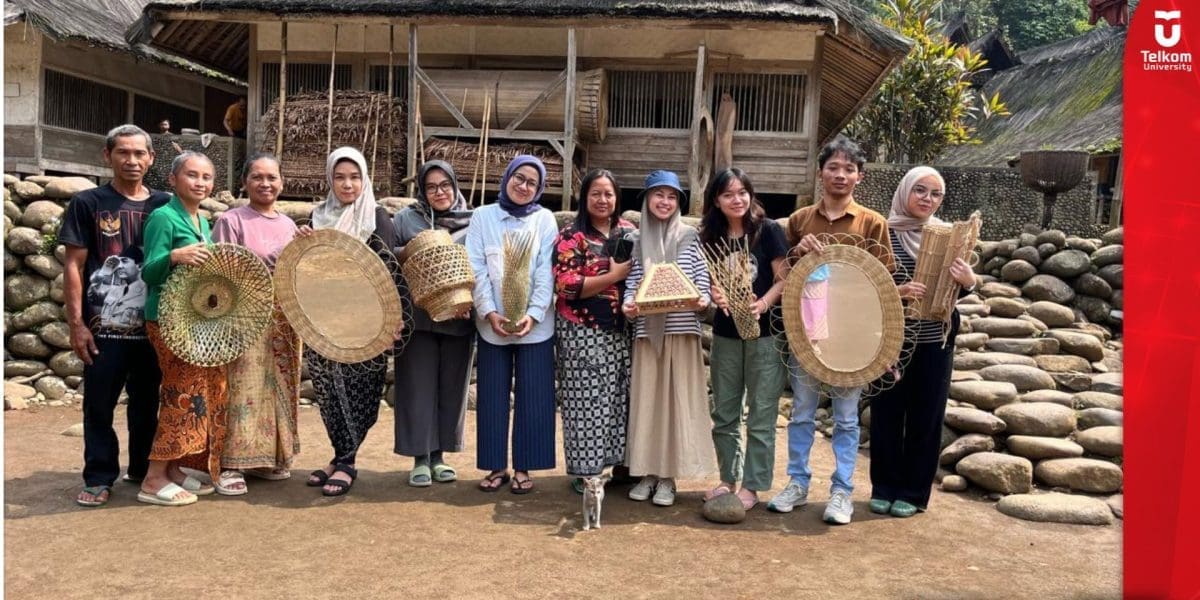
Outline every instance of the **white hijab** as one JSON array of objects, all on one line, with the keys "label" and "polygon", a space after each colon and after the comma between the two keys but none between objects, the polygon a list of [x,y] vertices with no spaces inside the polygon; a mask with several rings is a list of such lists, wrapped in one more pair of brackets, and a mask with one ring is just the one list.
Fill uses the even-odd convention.
[{"label": "white hijab", "polygon": [[[332,228],[355,237],[365,243],[376,230],[376,212],[377,206],[365,159],[359,151],[350,147],[342,147],[332,151],[327,160],[326,172],[329,191],[325,200],[314,209],[312,219],[313,229],[321,229]],[[337,197],[334,190],[333,172],[337,163],[344,159],[352,160],[359,168],[362,179],[362,191],[352,204],[344,205]]]},{"label": "white hijab", "polygon": [[928,166],[917,166],[908,171],[899,184],[894,195],[888,219],[889,228],[892,233],[899,241],[907,253],[914,258],[918,257],[922,236],[922,227],[927,224],[942,224],[944,221],[932,215],[926,219],[919,219],[911,215],[908,210],[908,198],[915,184],[921,179],[931,175],[935,177],[944,191],[945,187],[944,180],[938,171]]}]

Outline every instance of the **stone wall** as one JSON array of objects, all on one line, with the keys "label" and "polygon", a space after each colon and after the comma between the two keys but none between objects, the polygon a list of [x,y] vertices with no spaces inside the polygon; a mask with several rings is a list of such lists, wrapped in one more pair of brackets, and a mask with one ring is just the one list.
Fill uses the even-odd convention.
[{"label": "stone wall", "polygon": [[[1019,235],[1027,223],[1040,223],[1042,212],[1042,195],[1027,188],[1022,182],[1018,169],[978,167],[936,167],[946,181],[947,198],[937,215],[948,221],[965,220],[975,209],[983,212],[983,239],[1002,239]],[[1090,173],[1083,182],[1066,194],[1060,194],[1056,202],[1051,227],[1083,237],[1093,237],[1109,229],[1106,225],[1093,223],[1093,191],[1096,185],[1094,173]],[[858,201],[887,216],[894,192],[902,177],[913,165],[871,164],[866,165],[864,181],[857,188],[855,196]]]}]

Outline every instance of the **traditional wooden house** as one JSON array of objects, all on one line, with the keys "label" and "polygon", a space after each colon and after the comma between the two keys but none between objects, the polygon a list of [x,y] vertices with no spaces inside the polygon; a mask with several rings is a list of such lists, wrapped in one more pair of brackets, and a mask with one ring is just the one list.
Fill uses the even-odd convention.
[{"label": "traditional wooden house", "polygon": [[[422,156],[451,143],[468,155],[512,143],[536,144],[578,168],[603,167],[614,171],[627,188],[636,188],[647,171],[664,167],[687,175],[689,189],[702,188],[713,165],[715,147],[727,140],[733,163],[750,173],[775,214],[813,197],[816,150],[846,124],[910,47],[910,41],[879,25],[847,0],[665,0],[635,3],[612,0],[412,0],[401,2],[366,0],[154,0],[129,33],[130,40],[174,53],[249,82],[251,115],[264,115],[283,96],[345,89],[382,91],[404,102],[408,138],[405,171],[411,173]],[[565,167],[551,192],[570,204],[575,170]],[[716,120],[723,94],[737,107],[725,126]],[[262,138],[267,126],[260,122],[250,133],[251,143],[268,148],[276,144]],[[489,186],[500,173],[488,171]]]},{"label": "traditional wooden house", "polygon": [[145,45],[126,43],[125,31],[140,15],[146,0],[7,0],[4,5],[5,88],[4,129],[4,171],[39,175],[47,172],[106,177],[111,175],[98,150],[103,144],[103,135],[114,126],[131,121],[154,133],[160,120],[169,119],[176,134],[183,128],[222,132],[221,122],[226,106],[244,92],[244,81]]}]

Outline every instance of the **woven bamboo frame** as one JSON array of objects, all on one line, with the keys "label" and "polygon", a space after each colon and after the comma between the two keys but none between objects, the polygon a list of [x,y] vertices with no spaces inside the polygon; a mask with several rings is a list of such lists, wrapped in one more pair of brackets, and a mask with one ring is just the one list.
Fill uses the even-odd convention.
[{"label": "woven bamboo frame", "polygon": [[728,303],[730,316],[741,339],[750,340],[759,338],[761,334],[759,319],[755,316],[751,307],[754,300],[750,253],[745,241],[739,242],[722,241],[714,245],[702,245],[702,254],[712,280],[722,290]]},{"label": "woven bamboo frame", "polygon": [[922,230],[922,239],[916,269],[913,280],[927,285],[924,297],[910,306],[913,318],[948,322],[952,314],[960,286],[949,272],[950,265],[959,257],[971,264],[973,257],[973,251],[978,241],[982,224],[980,212],[976,210],[967,220],[944,225],[925,225]]},{"label": "woven bamboo frame", "polygon": [[[330,360],[342,363],[358,363],[375,357],[393,347],[395,333],[403,320],[401,300],[392,277],[378,255],[356,238],[332,229],[322,229],[294,240],[283,250],[276,262],[275,289],[282,310],[303,342],[320,355]],[[325,248],[341,253],[359,267],[376,295],[382,309],[383,318],[378,331],[372,339],[361,345],[352,345],[320,330],[302,307],[296,286],[297,268],[307,253],[317,248]],[[353,307],[342,307],[341,310],[353,310]]]},{"label": "woven bamboo frame", "polygon": [[[694,304],[700,297],[699,291],[676,264],[670,262],[651,265],[640,285],[635,295],[635,304],[640,315],[647,315],[694,310]],[[655,297],[649,296],[649,289],[653,281],[660,277],[675,277],[684,289],[674,295]]]},{"label": "woven bamboo frame", "polygon": [[[792,267],[785,284],[782,306],[784,326],[790,349],[803,370],[821,382],[838,387],[856,387],[865,385],[877,379],[899,360],[905,333],[904,312],[899,293],[888,270],[870,253],[853,245],[837,244],[827,246],[820,252],[813,252],[804,256]],[[851,370],[833,368],[823,362],[815,352],[804,326],[801,309],[802,289],[810,276],[821,264],[842,263],[857,269],[864,274],[877,292],[882,316],[882,336],[871,360],[863,368]]]},{"label": "woven bamboo frame", "polygon": [[405,248],[403,255],[402,269],[415,305],[425,310],[436,323],[456,317],[473,305],[472,291],[475,281],[465,246],[454,243],[447,232],[439,230],[427,230],[417,235]]}]

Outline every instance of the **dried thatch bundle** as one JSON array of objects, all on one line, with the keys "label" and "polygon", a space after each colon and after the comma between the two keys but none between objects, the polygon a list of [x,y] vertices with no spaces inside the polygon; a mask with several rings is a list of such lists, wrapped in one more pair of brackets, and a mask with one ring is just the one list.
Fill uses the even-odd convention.
[{"label": "dried thatch bundle", "polygon": [[[285,180],[284,195],[291,196],[320,197],[326,190],[325,162],[328,148],[351,146],[362,151],[368,162],[368,168],[377,193],[399,191],[406,160],[406,121],[401,102],[393,98],[390,104],[386,93],[352,90],[335,91],[331,116],[328,95],[324,93],[307,93],[286,97],[283,133],[282,174]],[[274,151],[279,126],[278,101],[270,107],[262,118],[258,146],[259,151]],[[332,132],[332,144],[327,146],[327,135]]]},{"label": "dried thatch bundle", "polygon": [[504,329],[511,332],[516,331],[516,323],[527,311],[530,289],[530,272],[533,255],[535,238],[533,231],[510,231],[505,234],[503,243],[504,271],[501,288],[503,314],[510,320],[504,324]]},{"label": "dried thatch bundle", "polygon": [[[518,155],[529,154],[538,157],[546,167],[546,187],[561,187],[563,179],[563,162],[560,154],[546,144],[514,143],[490,144],[487,151],[487,184],[498,185],[509,162]],[[425,144],[425,154],[427,160],[437,159],[449,162],[462,182],[469,184],[469,178],[477,169],[479,150],[476,144],[470,141],[450,141],[431,137]],[[573,181],[578,182],[580,178],[577,168],[574,173]]]},{"label": "dried thatch bundle", "polygon": [[750,253],[747,242],[744,240],[731,242],[723,239],[716,244],[702,244],[702,254],[713,282],[722,290],[728,302],[730,314],[740,337],[745,340],[757,339],[761,333],[758,319],[750,308],[754,300]]}]

